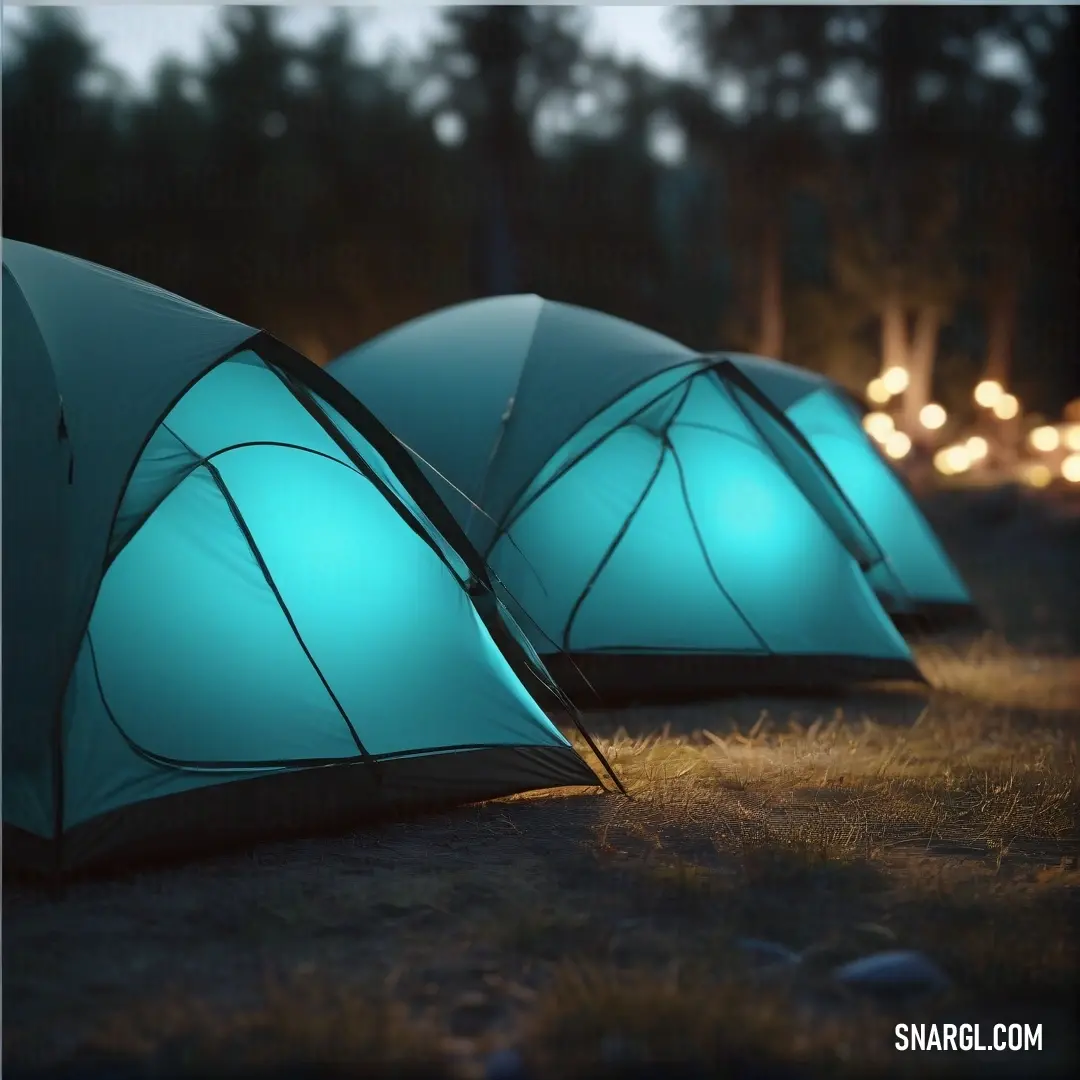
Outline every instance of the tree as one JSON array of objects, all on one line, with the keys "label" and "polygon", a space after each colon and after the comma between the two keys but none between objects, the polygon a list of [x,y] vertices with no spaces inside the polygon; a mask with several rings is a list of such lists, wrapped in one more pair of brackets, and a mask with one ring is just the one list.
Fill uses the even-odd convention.
[{"label": "tree", "polygon": [[463,118],[466,130],[466,159],[474,175],[473,227],[469,278],[475,295],[512,292],[531,287],[536,275],[535,246],[544,239],[536,227],[534,207],[544,199],[539,179],[543,172],[534,137],[538,119],[552,97],[574,92],[572,71],[581,58],[581,44],[575,28],[581,16],[574,9],[525,7],[450,7],[442,12],[447,36],[434,49],[423,69],[443,86],[435,107],[451,107]]},{"label": "tree", "polygon": [[697,145],[724,174],[732,216],[728,241],[742,263],[742,307],[755,312],[753,349],[763,355],[781,357],[784,352],[785,324],[784,276],[787,221],[792,190],[814,178],[821,166],[821,108],[815,92],[830,59],[826,41],[827,8],[693,7],[680,9],[682,35],[704,62],[713,91],[742,86],[741,116],[722,117],[714,110],[711,124],[698,108],[684,113],[697,137]]},{"label": "tree", "polygon": [[99,59],[96,45],[85,35],[79,17],[68,9],[34,8],[27,11],[28,26],[14,31],[14,59],[5,59],[3,74],[4,225],[6,234],[82,253],[93,250],[107,232],[100,208],[115,205],[117,193],[114,176],[116,75]]},{"label": "tree", "polygon": [[[1049,52],[1054,51],[1045,9],[926,8],[918,12],[886,6],[880,10],[877,48],[882,78],[880,185],[885,197],[885,233],[889,254],[889,292],[882,314],[882,366],[902,365],[911,370],[912,386],[905,398],[911,422],[929,392],[937,335],[945,310],[934,293],[905,300],[899,282],[902,263],[912,263],[920,249],[905,239],[926,241],[914,223],[919,211],[918,180],[935,171],[963,189],[965,205],[953,205],[953,216],[964,215],[967,234],[978,238],[972,251],[985,318],[988,377],[1008,379],[1017,308],[1023,286],[1033,206],[1039,202],[1036,176],[1031,169],[1032,141],[1020,132],[1014,119],[1027,110],[1023,81],[1001,78],[979,67],[988,45],[1020,47],[1022,58],[1034,68],[1031,28],[1041,29]],[[908,324],[913,304],[916,309],[914,334]]]}]

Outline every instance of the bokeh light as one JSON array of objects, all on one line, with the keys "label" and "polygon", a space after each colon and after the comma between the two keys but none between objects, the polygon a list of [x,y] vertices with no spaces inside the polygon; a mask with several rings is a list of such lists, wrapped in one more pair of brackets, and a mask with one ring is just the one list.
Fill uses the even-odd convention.
[{"label": "bokeh light", "polygon": [[1038,463],[1029,466],[1024,475],[1024,478],[1029,485],[1038,488],[1042,488],[1048,486],[1052,480],[1052,473],[1049,467],[1042,463]]},{"label": "bokeh light", "polygon": [[934,403],[929,403],[922,408],[919,415],[920,422],[927,430],[937,430],[944,426],[947,419],[947,415],[946,411],[940,404]]},{"label": "bokeh light", "polygon": [[1076,425],[1066,429],[1064,436],[1064,444],[1069,450],[1076,451],[1080,451],[1080,425]]},{"label": "bokeh light", "polygon": [[972,462],[976,462],[984,460],[987,456],[989,452],[989,445],[987,440],[981,436],[972,436],[966,440],[965,447]]},{"label": "bokeh light", "polygon": [[910,380],[909,374],[906,369],[900,366],[894,366],[885,371],[881,377],[881,381],[885,389],[892,395],[897,395],[902,393],[908,388]]},{"label": "bokeh light", "polygon": [[1001,384],[994,380],[983,380],[975,387],[974,398],[977,404],[985,408],[992,408],[1004,392]]},{"label": "bokeh light", "polygon": [[1061,474],[1064,479],[1071,483],[1080,483],[1080,453],[1074,453],[1066,457],[1061,464]]},{"label": "bokeh light", "polygon": [[947,476],[965,472],[971,466],[971,457],[965,445],[953,445],[938,452],[934,457],[934,466],[938,471]]},{"label": "bokeh light", "polygon": [[874,378],[867,386],[866,391],[867,397],[873,404],[886,404],[892,396],[881,378]]},{"label": "bokeh light", "polygon": [[1003,394],[997,398],[992,407],[994,413],[1000,420],[1009,420],[1015,418],[1019,411],[1019,401],[1013,394]]},{"label": "bokeh light", "polygon": [[888,457],[899,460],[906,456],[911,450],[912,442],[909,436],[902,431],[894,430],[887,437],[884,442],[884,449]]},{"label": "bokeh light", "polygon": [[1050,452],[1056,450],[1060,444],[1060,436],[1058,431],[1054,426],[1045,425],[1033,429],[1029,435],[1029,442],[1033,449],[1043,452]]},{"label": "bokeh light", "polygon": [[894,430],[895,426],[892,417],[885,413],[877,412],[872,412],[864,416],[863,423],[864,430],[878,442],[883,443]]}]

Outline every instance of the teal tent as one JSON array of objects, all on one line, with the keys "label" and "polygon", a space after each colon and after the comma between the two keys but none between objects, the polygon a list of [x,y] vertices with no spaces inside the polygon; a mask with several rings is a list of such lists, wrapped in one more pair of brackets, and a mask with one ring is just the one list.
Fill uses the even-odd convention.
[{"label": "teal tent", "polygon": [[886,558],[871,571],[870,579],[887,610],[901,627],[938,626],[975,620],[978,616],[968,590],[903,481],[885,461],[862,428],[858,406],[837,384],[820,375],[773,360],[743,355],[726,356],[774,404],[778,407],[808,440],[859,515]]},{"label": "teal tent", "polygon": [[68,870],[231,840],[281,835],[353,821],[370,809],[469,801],[549,786],[598,784],[597,778],[532,699],[487,631],[469,593],[491,588],[486,567],[406,453],[356,400],[314,365],[266,335],[136,280],[71,257],[8,240],[3,245],[3,807],[5,862],[26,868]]},{"label": "teal tent", "polygon": [[602,695],[659,693],[674,688],[763,684],[790,687],[864,679],[919,678],[908,648],[882,609],[863,573],[882,558],[870,536],[803,438],[733,365],[711,360],[638,326],[597,312],[532,296],[505,296],[463,304],[405,323],[333,361],[326,370],[365,402],[413,454],[510,595],[536,649],[561,674],[579,669]]}]

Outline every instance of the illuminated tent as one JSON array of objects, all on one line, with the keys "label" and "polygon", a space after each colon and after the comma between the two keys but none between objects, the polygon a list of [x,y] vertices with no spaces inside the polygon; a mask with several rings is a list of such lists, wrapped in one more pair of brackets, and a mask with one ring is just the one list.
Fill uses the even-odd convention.
[{"label": "illuminated tent", "polygon": [[409,457],[361,405],[318,368],[268,336],[158,289],[86,262],[9,240],[3,246],[3,809],[5,863],[36,869],[70,869],[219,842],[294,833],[356,820],[363,810],[475,800],[556,785],[595,785],[599,781],[531,698],[488,633],[468,592],[491,588],[485,567]]},{"label": "illuminated tent", "polygon": [[900,624],[939,625],[972,619],[976,614],[968,590],[902,480],[884,460],[862,428],[858,409],[839,387],[825,377],[777,361],[742,355],[729,355],[729,359],[805,436],[859,515],[886,558],[870,571],[870,580],[886,608]]},{"label": "illuminated tent", "polygon": [[918,677],[908,649],[878,603],[863,574],[881,555],[803,439],[734,366],[709,360],[649,330],[603,314],[533,296],[505,296],[458,305],[406,323],[333,361],[327,370],[368,405],[413,454],[512,598],[537,651],[561,674],[578,668],[603,695],[665,692],[677,684],[798,686],[890,677]]}]

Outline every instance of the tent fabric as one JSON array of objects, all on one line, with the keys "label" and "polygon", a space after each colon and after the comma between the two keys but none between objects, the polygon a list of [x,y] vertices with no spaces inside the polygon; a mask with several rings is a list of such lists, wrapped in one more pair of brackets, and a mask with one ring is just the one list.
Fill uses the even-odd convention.
[{"label": "tent fabric", "polygon": [[493,797],[536,787],[600,782],[528,693],[485,627],[468,591],[489,581],[479,555],[405,453],[363,406],[310,362],[263,334],[132,279],[69,257],[5,239],[3,248],[4,710],[3,815],[7,860],[27,867],[73,869],[145,852],[204,846],[210,837],[268,835],[353,820],[362,810]]},{"label": "tent fabric", "polygon": [[562,672],[564,655],[596,672],[597,655],[732,657],[722,681],[745,679],[756,667],[768,681],[814,681],[816,673],[843,669],[847,676],[917,677],[909,651],[881,608],[861,571],[881,560],[876,544],[804,439],[742,373],[623,320],[533,296],[512,296],[467,303],[409,322],[332,361],[326,370],[362,399],[415,456],[505,586],[539,653]]},{"label": "tent fabric", "polygon": [[884,460],[862,428],[858,413],[841,389],[826,377],[773,360],[740,354],[719,354],[739,368],[801,431],[843,490],[887,558],[869,576],[888,610],[897,617],[918,616],[941,622],[972,618],[976,610],[965,584],[902,480]]}]

